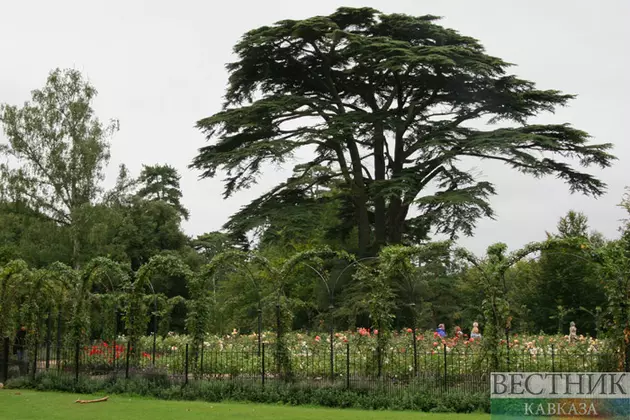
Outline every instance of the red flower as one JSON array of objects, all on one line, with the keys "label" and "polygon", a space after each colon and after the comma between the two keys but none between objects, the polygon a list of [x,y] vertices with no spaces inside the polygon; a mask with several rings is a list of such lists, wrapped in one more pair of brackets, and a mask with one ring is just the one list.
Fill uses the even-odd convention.
[{"label": "red flower", "polygon": [[145,352],[143,352],[142,355],[142,357],[147,358],[151,358],[151,355],[149,353]]},{"label": "red flower", "polygon": [[321,339],[320,336],[316,336],[315,339],[316,342],[320,342]]},{"label": "red flower", "polygon": [[102,350],[95,345],[93,345],[89,353],[89,356],[92,356],[96,354],[102,354],[103,352]]},{"label": "red flower", "polygon": [[408,333],[412,333],[412,329],[411,328],[407,328],[406,332]]}]

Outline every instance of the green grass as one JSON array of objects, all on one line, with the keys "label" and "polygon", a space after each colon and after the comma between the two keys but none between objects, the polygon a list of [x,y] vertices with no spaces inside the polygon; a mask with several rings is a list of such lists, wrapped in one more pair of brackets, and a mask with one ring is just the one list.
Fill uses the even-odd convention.
[{"label": "green grass", "polygon": [[390,419],[397,420],[413,419],[428,420],[445,420],[449,419],[472,420],[488,420],[490,415],[480,414],[434,414],[410,412],[370,411],[267,405],[254,404],[165,401],[119,396],[111,396],[108,402],[81,405],[73,402],[77,399],[85,399],[98,398],[103,396],[87,396],[83,395],[30,391],[20,391],[5,389],[0,391],[0,419],[23,420],[80,420],[87,419],[92,420],[109,419],[159,420],[244,419],[269,420],[290,419],[294,420],[309,419],[324,419],[347,420],[351,419],[372,420]]}]

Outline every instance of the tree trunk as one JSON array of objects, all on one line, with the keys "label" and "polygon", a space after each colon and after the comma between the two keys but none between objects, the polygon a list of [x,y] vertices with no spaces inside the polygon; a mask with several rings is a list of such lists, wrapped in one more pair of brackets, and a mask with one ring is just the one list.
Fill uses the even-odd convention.
[{"label": "tree trunk", "polygon": [[[388,209],[387,220],[387,226],[388,242],[391,244],[398,244],[402,243],[403,223],[400,222],[401,218],[401,213],[403,213],[403,207],[401,198],[392,198]],[[404,223],[405,216],[403,216],[402,220]],[[406,215],[406,210],[404,213]]]},{"label": "tree trunk", "polygon": [[369,250],[371,241],[371,233],[367,203],[367,196],[365,193],[365,189],[361,190],[358,186],[355,185],[355,195],[354,199],[358,222],[357,229],[358,227],[358,244],[360,256],[366,256]]},{"label": "tree trunk", "polygon": [[[408,205],[403,204],[403,198],[402,194],[400,196],[391,198],[387,212],[387,228],[388,242],[391,244],[402,244],[403,226],[408,210]],[[397,128],[394,149],[394,159],[392,171],[392,180],[401,176],[403,168],[403,164],[405,156],[404,151],[404,146],[403,131]]]},{"label": "tree trunk", "polygon": [[[77,227],[75,223],[71,223],[70,226],[71,235],[72,249],[72,267],[77,271],[80,267],[79,259],[80,251],[80,241],[78,232],[76,231]],[[73,221],[75,220],[73,217]]]},{"label": "tree trunk", "polygon": [[[385,180],[386,171],[385,164],[384,147],[386,140],[384,133],[384,128],[381,123],[375,124],[374,141],[374,180],[378,189],[379,183]],[[386,206],[385,199],[382,194],[378,194],[374,197],[375,209],[375,215],[374,219],[375,227],[375,249],[379,249],[387,243],[386,212]]]},{"label": "tree trunk", "polygon": [[353,139],[349,138],[347,141],[347,145],[351,160],[352,168],[353,188],[353,198],[355,205],[355,210],[357,214],[358,226],[358,240],[359,254],[364,257],[369,251],[371,240],[371,232],[369,220],[368,205],[368,195],[364,181],[360,154],[357,146]]}]

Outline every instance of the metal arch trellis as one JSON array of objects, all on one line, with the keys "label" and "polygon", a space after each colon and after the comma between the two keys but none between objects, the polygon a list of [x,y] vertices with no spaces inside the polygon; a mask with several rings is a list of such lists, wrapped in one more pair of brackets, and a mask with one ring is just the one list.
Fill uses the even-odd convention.
[{"label": "metal arch trellis", "polygon": [[[215,256],[212,260],[206,267],[204,277],[209,277],[213,279],[213,289],[215,293],[214,299],[216,304],[216,291],[215,276],[220,267],[224,265],[230,266],[235,269],[240,269],[246,272],[246,279],[253,285],[257,295],[257,353],[260,357],[262,349],[262,328],[263,320],[262,301],[263,299],[260,281],[257,281],[248,264],[252,260],[260,263],[269,271],[274,274],[275,270],[271,266],[268,260],[251,252],[245,252],[238,250],[234,250],[224,252]],[[205,285],[201,288],[206,289],[208,285]]]},{"label": "metal arch trellis", "polygon": [[[159,315],[158,299],[161,295],[157,293],[151,280],[156,272],[160,272],[170,276],[181,276],[185,278],[187,284],[190,284],[194,277],[192,271],[177,257],[170,255],[159,255],[151,258],[148,262],[141,266],[136,275],[136,279],[131,288],[131,291],[126,318],[127,325],[131,335],[130,339],[134,339],[140,327],[147,325],[142,322],[144,310],[143,296],[145,297],[144,291],[145,287],[149,287],[151,294],[147,296],[152,300],[154,310],[152,314],[153,318],[153,335],[152,364],[155,365],[157,334],[157,330]],[[180,296],[179,299],[173,298],[169,300],[166,305],[170,307],[169,302],[183,300]]]},{"label": "metal arch trellis", "polygon": [[[508,269],[518,262],[536,252],[542,252],[553,255],[567,255],[588,262],[598,263],[604,267],[606,257],[603,253],[593,250],[590,243],[583,240],[575,238],[571,239],[557,239],[553,238],[543,242],[536,242],[528,244],[523,248],[513,252],[496,265],[494,270],[502,283],[503,292],[507,294],[507,286],[505,282],[505,275]],[[481,261],[471,253],[463,248],[456,249],[456,255],[458,255],[472,264],[486,277],[488,273],[481,265]],[[565,247],[572,248],[579,251],[590,252],[589,258],[572,253],[553,250],[557,247]],[[630,370],[630,351],[625,351],[626,356],[624,362],[626,371]],[[613,267],[619,277],[624,277],[623,273],[617,265],[613,264],[607,264],[606,267]],[[506,340],[509,342],[510,323],[508,318],[505,327]],[[627,291],[630,284],[630,279],[626,278],[624,287]],[[509,369],[509,346],[507,346],[507,361]],[[533,258],[535,259],[540,258],[542,254]]]}]

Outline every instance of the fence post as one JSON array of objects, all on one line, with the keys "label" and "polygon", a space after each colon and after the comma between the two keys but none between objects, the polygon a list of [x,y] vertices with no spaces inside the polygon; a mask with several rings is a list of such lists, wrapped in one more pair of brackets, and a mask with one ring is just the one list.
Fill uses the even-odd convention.
[{"label": "fence post", "polygon": [[37,368],[38,348],[39,345],[37,337],[35,338],[34,347],[33,362],[32,377],[34,381],[36,373]]},{"label": "fence post", "polygon": [[413,356],[414,360],[413,361],[414,377],[417,377],[418,373],[417,356],[416,330],[415,326],[416,326],[415,303],[411,302],[410,304],[412,323],[412,338]]},{"label": "fence post", "polygon": [[203,377],[204,371],[204,345],[203,341],[201,345],[200,358],[200,371],[201,377]]},{"label": "fence post", "polygon": [[[281,328],[282,328],[281,321],[281,315],[280,306],[278,302],[276,305],[276,316],[277,326],[276,349],[276,366],[277,372],[280,378],[282,378],[281,369],[281,353],[280,355],[281,347],[281,337],[282,333]],[[284,350],[284,348],[281,349]]]},{"label": "fence post", "polygon": [[510,330],[509,328],[506,328],[505,332],[506,336],[506,372],[510,372],[510,338],[509,334]]},{"label": "fence post", "polygon": [[[334,342],[335,338],[334,333],[335,335],[335,331],[331,318],[330,325],[330,380],[332,383],[335,379],[335,349]],[[332,311],[333,307],[331,304],[328,310]],[[332,318],[332,314],[330,317]]]},{"label": "fence post", "polygon": [[447,352],[446,345],[444,342],[443,347],[444,367],[444,373],[443,371],[444,377],[444,389],[446,392],[447,388]]},{"label": "fence post", "polygon": [[116,351],[117,345],[117,340],[119,333],[119,316],[118,305],[116,305],[114,313],[115,323],[114,328],[114,332],[112,352],[113,370],[114,376],[117,376],[117,349]]},{"label": "fence post", "polygon": [[187,342],[185,349],[185,373],[184,371],[185,377],[185,385],[189,384],[188,383],[189,362],[189,345]]},{"label": "fence post", "polygon": [[154,295],[154,305],[153,326],[153,337],[152,358],[152,366],[155,367],[156,345],[157,336],[158,324],[158,320],[157,309],[158,311],[157,302],[157,295]]},{"label": "fence post", "polygon": [[257,324],[257,329],[258,349],[258,355],[260,358],[261,352],[261,348],[262,340],[261,336],[262,332],[262,310],[260,307],[260,303],[259,301],[259,306],[257,310],[258,315]]},{"label": "fence post", "polygon": [[46,370],[48,370],[50,365],[50,357],[52,334],[52,315],[50,310],[48,311],[47,324],[46,349],[46,355],[45,366]]},{"label": "fence post", "polygon": [[77,381],[78,383],[79,377],[79,368],[80,344],[79,340],[77,340],[75,344],[75,371],[75,381]]},{"label": "fence post", "polygon": [[3,382],[6,382],[8,379],[9,356],[10,346],[10,341],[9,337],[4,337],[3,340],[3,347],[2,374]]},{"label": "fence post", "polygon": [[415,327],[413,328],[412,329],[413,351],[413,361],[414,377],[417,377],[418,375],[417,353],[417,346],[416,331]]},{"label": "fence post", "polygon": [[57,368],[58,372],[61,368],[61,350],[62,342],[61,344],[62,338],[62,317],[61,308],[59,308],[57,320],[57,335],[56,352]]},{"label": "fence post", "polygon": [[552,372],[555,372],[555,345],[553,344],[551,345],[551,349],[552,355],[551,353],[552,363]]},{"label": "fence post", "polygon": [[350,346],[348,342],[346,345],[346,389],[350,389]]},{"label": "fence post", "polygon": [[264,390],[265,382],[265,378],[266,374],[265,369],[265,343],[262,343],[262,348],[261,346],[262,351],[261,368],[261,373],[262,387]]},{"label": "fence post", "polygon": [[377,377],[380,378],[381,378],[382,374],[382,355],[381,344],[380,344],[377,339]]},{"label": "fence post", "polygon": [[330,351],[330,374],[331,382],[333,382],[335,378],[334,377],[334,327],[332,313],[334,307],[331,302],[329,306],[329,329]]},{"label": "fence post", "polygon": [[125,374],[125,379],[129,379],[130,356],[131,350],[131,340],[128,340],[127,345],[126,359]]}]

